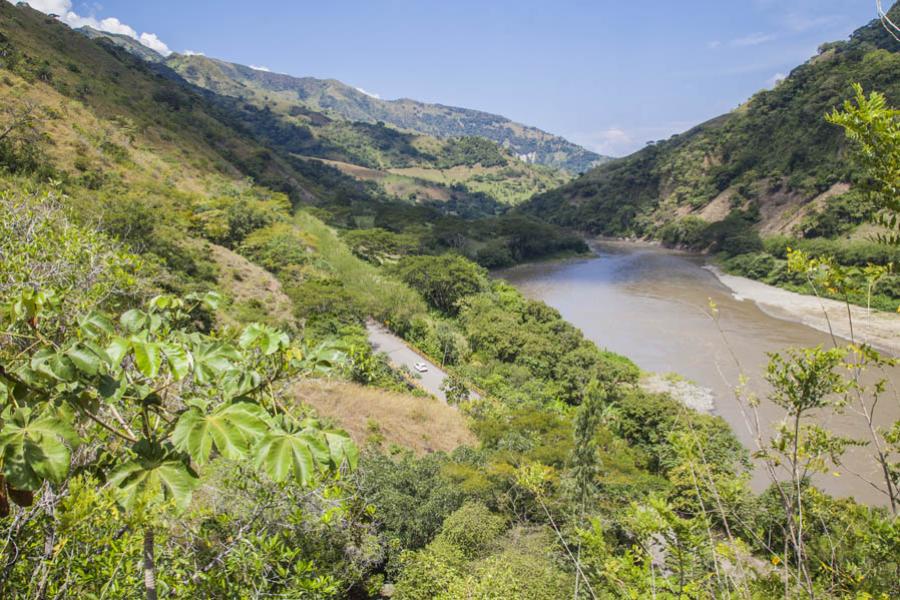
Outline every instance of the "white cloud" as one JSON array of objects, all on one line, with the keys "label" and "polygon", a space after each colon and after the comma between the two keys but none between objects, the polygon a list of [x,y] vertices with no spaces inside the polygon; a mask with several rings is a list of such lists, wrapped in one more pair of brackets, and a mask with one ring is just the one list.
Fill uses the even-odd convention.
[{"label": "white cloud", "polygon": [[614,156],[624,156],[642,148],[649,142],[667,138],[673,134],[682,132],[692,127],[694,123],[683,121],[674,121],[658,125],[641,126],[630,128],[618,126],[613,126],[597,131],[574,133],[565,136],[570,140],[584,147],[603,155]]},{"label": "white cloud", "polygon": [[249,65],[250,68],[259,71],[266,72],[270,72],[272,71],[268,67],[262,66],[253,65]]},{"label": "white cloud", "polygon": [[784,73],[778,72],[768,79],[766,83],[766,86],[768,89],[773,88],[786,79],[788,77]]},{"label": "white cloud", "polygon": [[355,89],[365,95],[376,99],[380,99],[381,97],[379,94],[366,91],[366,90],[360,87],[356,87]]},{"label": "white cloud", "polygon": [[710,49],[714,49],[717,48],[721,46],[721,42],[717,40],[714,40],[707,43],[707,47]]},{"label": "white cloud", "polygon": [[728,43],[734,47],[747,47],[760,45],[772,41],[776,39],[776,35],[758,32],[743,37],[732,40]]},{"label": "white cloud", "polygon": [[172,53],[168,46],[162,41],[159,38],[156,34],[144,32],[137,39],[145,46],[155,51],[164,56],[168,56]]},{"label": "white cloud", "polygon": [[577,134],[569,137],[574,141],[598,153],[606,155],[621,155],[630,151],[635,145],[635,140],[624,129],[617,127],[612,127],[607,129],[584,134]]},{"label": "white cloud", "polygon": [[[134,39],[165,56],[170,55],[171,51],[165,43],[161,41],[156,34],[144,32],[139,35],[136,30],[114,17],[109,17],[99,20],[92,16],[82,16],[72,10],[72,0],[27,0],[27,4],[33,8],[46,14],[54,14],[59,15],[60,19],[71,27],[76,28],[88,26],[98,30],[116,34],[125,35]],[[12,4],[18,0],[7,0]]]},{"label": "white cloud", "polygon": [[205,56],[204,52],[189,50],[185,50],[184,49],[183,54],[187,56]]},{"label": "white cloud", "polygon": [[137,33],[134,29],[118,20],[118,18],[110,17],[99,21],[99,27],[97,27],[103,31],[129,36],[127,37],[137,38]]}]

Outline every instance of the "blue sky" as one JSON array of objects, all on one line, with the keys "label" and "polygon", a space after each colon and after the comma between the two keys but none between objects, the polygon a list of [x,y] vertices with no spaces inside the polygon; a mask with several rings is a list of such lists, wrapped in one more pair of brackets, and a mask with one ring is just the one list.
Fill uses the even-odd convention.
[{"label": "blue sky", "polygon": [[490,111],[554,132],[602,153],[622,155],[731,109],[815,53],[820,43],[843,38],[876,15],[873,0],[703,0],[616,2],[608,0],[503,1],[475,0],[244,1],[194,2],[186,0],[125,1],[30,0],[37,9],[63,14],[72,24],[95,23],[142,38],[149,46],[181,52],[188,50],[294,75],[336,78],[387,99],[405,97]]}]

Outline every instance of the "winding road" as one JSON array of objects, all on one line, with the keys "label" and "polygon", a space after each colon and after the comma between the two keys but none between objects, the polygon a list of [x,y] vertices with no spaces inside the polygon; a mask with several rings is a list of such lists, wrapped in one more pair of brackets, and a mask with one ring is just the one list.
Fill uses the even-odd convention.
[{"label": "winding road", "polygon": [[[384,352],[395,367],[407,367],[413,374],[418,375],[416,381],[422,388],[442,401],[446,403],[446,395],[440,387],[448,375],[445,371],[428,359],[411,348],[399,337],[391,333],[382,325],[374,321],[367,322],[368,338],[375,352]],[[428,366],[428,372],[418,373],[413,366],[420,361]]]}]

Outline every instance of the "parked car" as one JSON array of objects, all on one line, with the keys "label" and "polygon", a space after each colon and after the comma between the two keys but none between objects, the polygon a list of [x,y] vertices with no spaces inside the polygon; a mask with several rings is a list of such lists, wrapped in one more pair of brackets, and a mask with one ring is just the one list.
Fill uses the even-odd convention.
[{"label": "parked car", "polygon": [[414,366],[415,370],[421,373],[427,372],[428,371],[428,367],[425,363],[421,362],[417,362]]}]

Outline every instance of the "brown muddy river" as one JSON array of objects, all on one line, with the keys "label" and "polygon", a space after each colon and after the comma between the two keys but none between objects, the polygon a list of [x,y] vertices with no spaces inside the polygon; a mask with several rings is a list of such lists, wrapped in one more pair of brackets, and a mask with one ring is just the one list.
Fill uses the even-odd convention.
[{"label": "brown muddy river", "polygon": [[[745,416],[747,409],[735,397],[734,390],[743,372],[749,379],[748,390],[764,398],[768,386],[763,376],[769,353],[793,347],[832,346],[829,335],[798,323],[779,319],[766,314],[752,302],[738,299],[711,273],[703,268],[704,258],[643,245],[621,242],[596,243],[596,257],[527,265],[497,273],[531,298],[541,300],[552,306],[599,345],[631,358],[644,370],[662,373],[675,372],[714,392],[715,412],[726,420],[749,449],[756,449]],[[870,448],[854,448],[844,457],[844,466],[817,477],[816,484],[835,495],[852,496],[865,503],[885,504],[887,499],[854,473],[874,481],[882,481]],[[841,434],[868,440],[868,429],[857,409],[848,408],[840,415],[828,410],[815,414],[817,422]],[[900,367],[880,375],[889,379],[889,390],[878,403],[875,422],[885,427],[900,417]],[[761,402],[760,416],[764,431],[784,418],[784,411],[768,401]],[[753,487],[759,491],[771,482],[758,464],[753,476]],[[719,307],[718,325],[710,318],[710,299]]]}]

